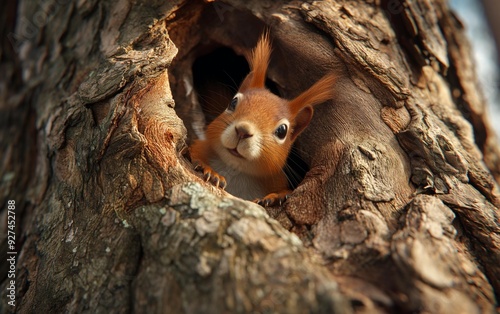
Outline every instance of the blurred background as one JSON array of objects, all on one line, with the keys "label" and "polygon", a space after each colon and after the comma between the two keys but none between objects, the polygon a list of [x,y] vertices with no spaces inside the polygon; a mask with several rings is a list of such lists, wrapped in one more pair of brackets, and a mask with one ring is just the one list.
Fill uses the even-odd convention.
[{"label": "blurred background", "polygon": [[473,49],[475,62],[476,62],[478,78],[483,88],[483,92],[488,102],[488,109],[491,123],[500,139],[500,77],[499,62],[500,58],[497,52],[500,45],[500,0],[449,0],[450,5],[464,24]]}]

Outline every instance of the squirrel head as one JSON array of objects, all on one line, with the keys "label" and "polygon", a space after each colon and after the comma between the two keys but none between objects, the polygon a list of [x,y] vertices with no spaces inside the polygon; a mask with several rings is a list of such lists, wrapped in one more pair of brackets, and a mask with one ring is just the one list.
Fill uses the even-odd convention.
[{"label": "squirrel head", "polygon": [[333,98],[333,85],[336,77],[329,73],[308,89],[292,100],[285,100],[275,95],[265,88],[265,80],[271,52],[271,47],[268,33],[264,33],[252,53],[250,64],[251,71],[244,80],[235,96],[230,102],[226,110],[213,121],[207,128],[207,138],[222,161],[229,166],[240,172],[260,177],[281,173],[293,143],[299,134],[307,127],[313,116],[313,106]]}]

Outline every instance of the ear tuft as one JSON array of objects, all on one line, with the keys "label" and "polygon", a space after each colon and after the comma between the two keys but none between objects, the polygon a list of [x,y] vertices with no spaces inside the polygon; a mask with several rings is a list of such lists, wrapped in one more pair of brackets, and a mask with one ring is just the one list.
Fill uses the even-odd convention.
[{"label": "ear tuft", "polygon": [[294,115],[298,113],[301,109],[307,106],[313,106],[317,104],[321,103],[334,97],[334,92],[333,87],[336,80],[336,76],[332,73],[327,74],[308,89],[294,99],[289,102],[289,106],[291,111]]},{"label": "ear tuft", "polygon": [[263,88],[265,85],[265,80],[271,52],[271,45],[270,41],[269,32],[265,31],[260,38],[254,50],[253,49],[252,56],[250,61],[251,75],[251,81],[248,87],[259,88]]}]

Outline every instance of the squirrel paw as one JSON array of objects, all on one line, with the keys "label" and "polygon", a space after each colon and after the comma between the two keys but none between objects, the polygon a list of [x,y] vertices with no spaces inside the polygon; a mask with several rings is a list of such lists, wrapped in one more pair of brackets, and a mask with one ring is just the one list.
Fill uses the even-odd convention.
[{"label": "squirrel paw", "polygon": [[220,175],[214,170],[209,166],[200,162],[198,162],[194,161],[194,170],[202,173],[203,177],[206,182],[209,182],[215,186],[222,189],[225,189],[226,185],[226,181],[224,177]]},{"label": "squirrel paw", "polygon": [[264,207],[275,206],[281,206],[288,198],[291,192],[290,190],[286,190],[278,193],[271,193],[267,195],[263,198],[254,200],[254,202]]}]

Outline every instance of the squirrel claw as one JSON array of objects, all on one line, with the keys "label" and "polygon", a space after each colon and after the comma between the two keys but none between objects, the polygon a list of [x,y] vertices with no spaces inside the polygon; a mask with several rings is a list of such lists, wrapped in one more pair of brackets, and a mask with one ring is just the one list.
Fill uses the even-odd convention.
[{"label": "squirrel claw", "polygon": [[218,182],[220,188],[224,190],[226,187],[227,183],[224,177],[220,177],[220,179],[219,184]]},{"label": "squirrel claw", "polygon": [[280,206],[289,198],[290,194],[291,191],[285,191],[283,192],[277,193],[273,193],[269,194],[263,198],[254,200],[254,202],[264,207],[276,206]]},{"label": "squirrel claw", "polygon": [[226,185],[226,183],[225,179],[221,176],[214,176],[211,182],[217,187],[223,189],[225,189]]},{"label": "squirrel claw", "polygon": [[211,175],[211,179],[209,180],[207,180],[207,182],[211,182],[214,186],[223,189],[225,189],[226,185],[226,181],[224,177],[222,176],[221,176],[215,172],[212,172]]},{"label": "squirrel claw", "polygon": [[199,162],[195,162],[194,165],[194,170],[202,173],[203,175],[203,179],[207,182],[209,182],[216,187],[223,189],[225,189],[227,183],[224,177],[220,175],[216,172],[210,167]]},{"label": "squirrel claw", "polygon": [[206,171],[204,171],[204,178],[206,182],[209,182],[211,178],[211,173]]}]

